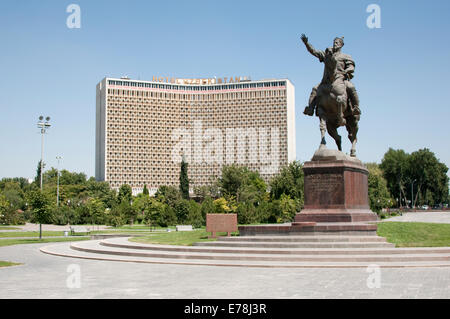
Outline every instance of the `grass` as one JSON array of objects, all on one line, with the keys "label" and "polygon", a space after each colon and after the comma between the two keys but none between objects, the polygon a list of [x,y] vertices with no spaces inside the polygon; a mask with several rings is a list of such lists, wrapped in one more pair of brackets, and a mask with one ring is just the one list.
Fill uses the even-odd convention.
[{"label": "grass", "polygon": [[[0,238],[19,237],[39,237],[39,231],[26,231],[22,232],[0,232]],[[63,231],[43,231],[41,235],[47,237],[56,236],[62,236],[64,235]]]},{"label": "grass", "polygon": [[386,238],[388,242],[393,243],[398,247],[450,247],[450,224],[425,223],[413,222],[384,222],[382,223],[378,223],[378,228],[377,233],[378,235]]},{"label": "grass", "polygon": [[[170,232],[157,234],[153,234],[148,236],[138,237],[131,238],[130,241],[135,242],[150,244],[178,245],[186,246],[190,246],[196,242],[215,241],[216,239],[207,237],[211,234],[204,229],[198,229],[200,230],[174,232]],[[217,233],[217,236],[226,235],[226,233]]]},{"label": "grass", "polygon": [[12,266],[21,265],[20,263],[16,263],[5,261],[0,261],[0,268],[5,267]]},{"label": "grass", "polygon": [[58,242],[75,241],[88,240],[91,238],[84,237],[78,238],[72,237],[69,237],[65,238],[44,238],[40,240],[38,239],[40,238],[32,239],[16,239],[18,238],[4,239],[0,240],[0,247],[15,245],[21,244],[25,244],[46,243]]},{"label": "grass", "polygon": [[7,226],[0,226],[0,230],[19,230],[22,228]]}]

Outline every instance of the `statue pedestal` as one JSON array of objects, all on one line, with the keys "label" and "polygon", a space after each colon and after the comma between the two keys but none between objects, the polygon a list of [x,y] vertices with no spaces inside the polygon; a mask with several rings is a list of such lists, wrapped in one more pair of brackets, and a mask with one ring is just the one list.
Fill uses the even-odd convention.
[{"label": "statue pedestal", "polygon": [[294,224],[297,222],[313,222],[324,223],[343,222],[348,223],[373,221],[377,221],[377,215],[370,210],[368,198],[368,169],[357,159],[346,155],[339,151],[329,150],[322,146],[314,155],[313,159],[309,162],[305,162],[303,169],[304,173],[304,209],[296,215]]}]

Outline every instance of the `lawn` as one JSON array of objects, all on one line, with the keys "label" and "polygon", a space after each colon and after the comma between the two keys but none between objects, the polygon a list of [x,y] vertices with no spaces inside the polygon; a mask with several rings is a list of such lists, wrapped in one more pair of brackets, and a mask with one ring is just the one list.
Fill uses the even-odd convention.
[{"label": "lawn", "polygon": [[[153,234],[148,236],[138,237],[131,238],[130,241],[149,244],[179,245],[186,246],[190,246],[196,242],[214,241],[217,239],[209,238],[207,237],[211,234],[204,229],[198,229],[200,230],[187,231],[183,231],[175,232],[177,231],[163,233]],[[226,235],[226,233],[217,233],[219,236]]]},{"label": "lawn", "polygon": [[32,239],[19,239],[15,238],[1,239],[0,242],[0,247],[13,245],[24,244],[46,243],[58,242],[75,241],[88,240],[91,238],[89,237],[67,237],[65,238],[44,238],[40,240],[38,239],[40,238]]},{"label": "lawn", "polygon": [[[39,231],[24,231],[20,232],[0,232],[0,238],[19,237],[39,237]],[[63,231],[43,231],[41,235],[45,237],[58,236],[62,236],[64,235]]]},{"label": "lawn", "polygon": [[0,268],[4,267],[13,266],[20,265],[19,263],[15,263],[6,261],[0,261]]},{"label": "lawn", "polygon": [[0,226],[0,230],[19,230],[22,228],[7,226]]},{"label": "lawn", "polygon": [[413,222],[383,222],[378,224],[378,228],[377,233],[378,235],[386,238],[388,242],[393,243],[398,247],[450,247],[450,224],[425,223]]}]

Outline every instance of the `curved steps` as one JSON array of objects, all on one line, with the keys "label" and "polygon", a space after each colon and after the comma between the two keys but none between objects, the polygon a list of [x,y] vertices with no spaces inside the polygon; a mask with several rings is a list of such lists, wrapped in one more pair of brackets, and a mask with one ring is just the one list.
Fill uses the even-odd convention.
[{"label": "curved steps", "polygon": [[213,242],[197,243],[193,246],[155,245],[131,242],[126,238],[116,238],[56,244],[40,248],[42,252],[54,255],[77,258],[130,262],[221,266],[304,268],[315,268],[319,267],[338,268],[365,267],[376,264],[380,267],[450,267],[450,247],[424,248],[395,248],[383,238],[375,236],[348,237],[338,236],[334,237],[330,236],[307,238],[303,235],[301,240],[297,240],[294,236],[276,236],[270,237],[262,236],[260,237],[225,237]]}]

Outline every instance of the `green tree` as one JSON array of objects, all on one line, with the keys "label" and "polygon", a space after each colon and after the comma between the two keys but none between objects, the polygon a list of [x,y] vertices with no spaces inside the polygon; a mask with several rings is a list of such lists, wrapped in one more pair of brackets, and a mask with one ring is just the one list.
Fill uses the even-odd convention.
[{"label": "green tree", "polygon": [[9,224],[6,220],[6,216],[8,211],[10,208],[10,204],[6,197],[4,195],[0,194],[0,224]]},{"label": "green tree", "polygon": [[143,194],[147,196],[149,196],[149,191],[146,184],[145,183],[142,194]]},{"label": "green tree", "polygon": [[184,199],[179,199],[181,200],[176,201],[174,207],[175,214],[177,218],[177,222],[180,224],[185,224],[187,221],[190,209],[190,204],[188,200]]},{"label": "green tree", "polygon": [[282,223],[294,221],[292,220],[294,219],[296,212],[297,212],[296,207],[297,206],[295,200],[291,199],[290,195],[282,194],[279,200],[279,203],[281,211],[281,216],[279,220],[276,221],[279,222],[284,222]]},{"label": "green tree", "polygon": [[398,199],[398,205],[401,206],[406,200],[406,192],[408,177],[408,159],[409,155],[405,151],[401,150],[395,150],[389,147],[389,150],[385,153],[380,165],[381,170],[382,169],[384,178],[386,179],[387,185],[389,191],[393,197]]},{"label": "green tree", "polygon": [[189,212],[187,218],[187,224],[191,225],[196,228],[200,228],[201,226],[205,225],[205,220],[202,215],[201,206],[201,205],[190,199],[189,204]]},{"label": "green tree", "polygon": [[24,191],[22,189],[19,182],[18,181],[8,180],[10,181],[5,181],[0,187],[1,192],[6,198],[14,209],[17,210],[19,209],[24,210],[26,209],[26,204]]},{"label": "green tree", "polygon": [[119,200],[117,200],[119,204],[125,201],[126,202],[129,204],[131,204],[132,198],[132,190],[131,186],[127,185],[128,184],[124,184],[119,188],[119,192],[117,198]]},{"label": "green tree", "polygon": [[189,186],[188,169],[188,165],[183,156],[183,159],[181,163],[180,176],[180,192],[183,199],[189,199]]},{"label": "green tree", "polygon": [[387,187],[387,182],[383,176],[383,172],[376,163],[368,163],[366,165],[369,171],[368,180],[368,193],[370,208],[373,212],[380,213],[383,208],[389,208],[392,204],[392,200],[389,191]]},{"label": "green tree", "polygon": [[86,183],[85,194],[89,198],[97,198],[102,201],[105,208],[111,208],[116,202],[116,192],[109,186],[108,182],[101,182],[94,180],[96,179],[90,178]]},{"label": "green tree", "polygon": [[34,181],[38,188],[39,187],[40,187],[41,174],[41,170],[44,169],[46,164],[40,160],[38,163],[36,171],[36,176]]},{"label": "green tree", "polygon": [[144,211],[144,220],[147,225],[166,227],[170,225],[175,225],[177,221],[176,220],[177,218],[173,209],[168,205],[157,200],[151,198],[151,204],[146,207]]},{"label": "green tree", "polygon": [[280,173],[273,178],[269,183],[270,187],[270,192],[271,198],[275,200],[279,200],[283,194],[288,195],[291,199],[295,201],[296,205],[296,210],[299,211],[303,207],[304,201],[304,177],[303,168],[302,164],[298,161],[294,161],[288,165],[281,168]]},{"label": "green tree", "polygon": [[100,199],[96,198],[91,198],[87,201],[86,205],[89,213],[90,219],[90,223],[97,225],[104,224],[105,222],[105,208],[103,203]]},{"label": "green tree", "polygon": [[416,191],[410,187],[407,188],[409,200],[412,197],[411,190],[415,193],[415,197],[414,201],[420,205],[427,204],[431,206],[435,204],[439,204],[445,202],[448,196],[449,179],[447,174],[448,170],[447,166],[439,161],[433,152],[426,148],[413,152],[408,159],[408,185],[409,187],[414,180]]},{"label": "green tree", "polygon": [[53,204],[49,196],[38,189],[33,191],[29,193],[28,198],[28,202],[32,210],[33,216],[33,220],[38,223],[45,224],[52,223],[52,216]]},{"label": "green tree", "polygon": [[265,196],[267,186],[264,181],[257,172],[250,171],[247,167],[239,166],[234,164],[230,166],[223,166],[221,176],[218,180],[218,184],[221,194],[228,200],[232,198],[238,202],[251,200],[254,203],[259,203]]},{"label": "green tree", "polygon": [[175,207],[175,202],[176,202],[182,198],[180,192],[176,187],[162,185],[164,186],[160,186],[155,194],[155,198],[173,208]]},{"label": "green tree", "polygon": [[214,205],[213,201],[211,197],[207,196],[203,201],[201,204],[201,213],[203,220],[207,221],[206,220],[206,214],[209,214],[214,213],[215,208]]}]

